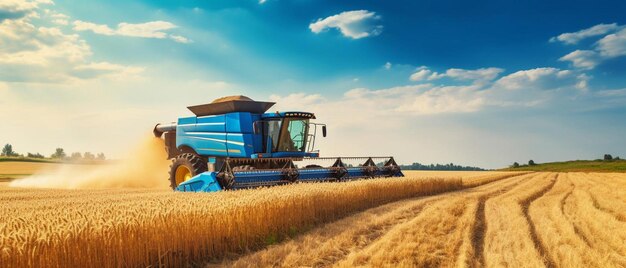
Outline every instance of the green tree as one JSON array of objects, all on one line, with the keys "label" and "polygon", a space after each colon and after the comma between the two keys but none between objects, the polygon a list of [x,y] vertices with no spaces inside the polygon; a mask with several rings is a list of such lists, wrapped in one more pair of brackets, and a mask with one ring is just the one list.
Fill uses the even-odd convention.
[{"label": "green tree", "polygon": [[518,162],[514,162],[512,166],[514,168],[519,168],[519,166],[520,166]]},{"label": "green tree", "polygon": [[32,158],[39,158],[41,159],[46,158],[44,156],[38,153],[32,154],[33,153],[29,153],[28,152],[27,157]]},{"label": "green tree", "polygon": [[531,166],[536,165],[536,164],[533,160],[529,160],[528,165]]},{"label": "green tree", "polygon": [[83,154],[83,158],[87,160],[94,160],[95,158],[95,157],[92,153],[88,152],[86,152]]},{"label": "green tree", "polygon": [[613,160],[613,158],[611,154],[605,154],[604,156],[604,160],[608,161]]},{"label": "green tree", "polygon": [[73,160],[78,160],[82,158],[83,157],[81,153],[79,152],[75,152],[71,154],[70,158]]},{"label": "green tree", "polygon": [[66,153],[65,153],[63,148],[56,148],[55,153],[51,155],[51,158],[56,159],[62,159],[66,157]]},{"label": "green tree", "polygon": [[12,145],[10,144],[6,144],[3,148],[1,153],[0,156],[6,156],[11,157],[18,156],[18,155],[13,149]]}]

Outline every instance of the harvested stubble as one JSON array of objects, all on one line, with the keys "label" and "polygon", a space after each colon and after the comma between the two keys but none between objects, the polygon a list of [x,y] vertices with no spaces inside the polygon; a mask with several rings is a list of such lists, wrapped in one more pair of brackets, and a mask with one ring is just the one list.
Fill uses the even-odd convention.
[{"label": "harvested stubble", "polygon": [[[534,173],[502,179],[473,188],[441,194],[429,197],[408,199],[367,210],[312,230],[296,238],[248,255],[221,262],[215,265],[241,267],[595,267],[626,267],[626,223],[622,218],[622,209],[626,204],[625,190],[626,174]],[[484,183],[492,180],[484,177]]]},{"label": "harvested stubble", "polygon": [[53,190],[0,189],[0,213],[4,218],[0,225],[0,261],[3,267],[28,266],[63,267],[107,267],[163,265],[168,266],[182,266],[213,258],[220,258],[230,252],[241,252],[271,244],[283,238],[310,228],[314,225],[336,219],[357,211],[402,199],[460,189],[463,185],[460,178],[401,178],[357,181],[339,183],[298,184],[262,189],[214,193],[175,193],[153,190],[79,190],[75,191]]},{"label": "harvested stubble", "polygon": [[[483,251],[475,245],[475,234],[483,231],[477,225],[479,201],[495,195],[499,195],[532,178],[536,174],[531,174],[499,180],[479,187],[446,193],[428,197],[411,198],[370,209],[316,228],[296,238],[248,255],[217,263],[210,266],[257,267],[433,267],[470,266]],[[484,178],[485,182],[492,181]]]}]

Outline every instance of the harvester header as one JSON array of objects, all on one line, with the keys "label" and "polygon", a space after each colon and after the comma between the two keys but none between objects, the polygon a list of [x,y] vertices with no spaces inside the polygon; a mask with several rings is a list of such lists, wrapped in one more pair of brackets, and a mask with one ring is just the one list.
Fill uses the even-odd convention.
[{"label": "harvester header", "polygon": [[319,151],[314,148],[318,131],[324,138],[327,134],[326,125],[312,122],[316,118],[313,113],[297,111],[266,113],[276,103],[272,102],[258,102],[244,96],[230,96],[214,100],[212,103],[187,107],[196,116],[179,118],[176,122],[156,125],[153,131],[155,136],[164,138],[168,158],[172,159],[169,179],[172,188],[179,191],[214,191],[284,184],[302,181],[337,181],[360,178],[403,176],[393,157],[319,157]]}]

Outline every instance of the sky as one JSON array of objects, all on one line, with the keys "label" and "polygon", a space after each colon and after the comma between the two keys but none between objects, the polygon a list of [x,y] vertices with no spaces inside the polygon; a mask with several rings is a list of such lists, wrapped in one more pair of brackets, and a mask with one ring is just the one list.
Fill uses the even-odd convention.
[{"label": "sky", "polygon": [[601,158],[605,153],[626,157],[626,21],[624,1],[434,1],[348,1],[278,0],[130,1],[2,0],[0,4],[0,143],[11,143],[16,151],[50,154],[59,146],[70,152],[102,152],[115,159],[148,135],[156,123],[175,121],[177,117],[192,115],[185,107],[209,102],[221,96],[242,94],[257,100],[278,102],[272,110],[294,110],[315,112],[320,123],[327,123],[329,136],[316,142],[322,156],[394,156],[399,163],[448,163],[497,168],[532,159],[536,162]]}]

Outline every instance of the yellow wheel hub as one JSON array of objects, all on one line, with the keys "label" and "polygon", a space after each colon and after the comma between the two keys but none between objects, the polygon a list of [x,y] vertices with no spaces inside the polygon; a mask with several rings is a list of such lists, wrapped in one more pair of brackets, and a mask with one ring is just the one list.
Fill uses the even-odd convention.
[{"label": "yellow wheel hub", "polygon": [[183,165],[177,167],[175,175],[176,182],[176,186],[192,178],[192,174],[189,168]]}]

